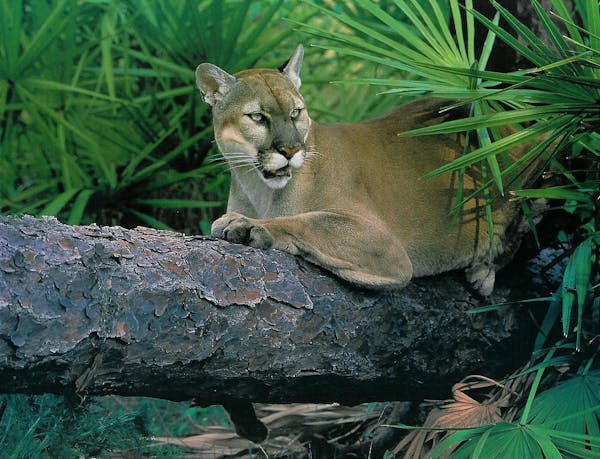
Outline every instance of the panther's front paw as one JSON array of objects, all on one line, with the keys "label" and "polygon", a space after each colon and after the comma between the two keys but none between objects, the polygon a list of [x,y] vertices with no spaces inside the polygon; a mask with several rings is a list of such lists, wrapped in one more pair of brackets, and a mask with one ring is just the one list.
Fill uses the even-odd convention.
[{"label": "panther's front paw", "polygon": [[243,244],[262,249],[270,248],[273,244],[273,239],[269,232],[261,225],[258,220],[248,218],[240,214],[234,213],[227,213],[212,223],[211,234],[216,237],[226,240],[233,243]]}]

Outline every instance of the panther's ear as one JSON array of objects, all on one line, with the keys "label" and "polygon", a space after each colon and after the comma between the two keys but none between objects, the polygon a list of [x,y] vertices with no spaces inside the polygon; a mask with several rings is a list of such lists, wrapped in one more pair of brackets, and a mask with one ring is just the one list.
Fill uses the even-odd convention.
[{"label": "panther's ear", "polygon": [[213,64],[203,63],[196,68],[196,82],[205,102],[213,107],[216,102],[222,99],[236,81],[236,78]]},{"label": "panther's ear", "polygon": [[288,76],[296,88],[299,89],[301,85],[300,72],[304,53],[302,44],[297,46],[297,47],[294,53],[285,66],[282,71],[286,76]]}]

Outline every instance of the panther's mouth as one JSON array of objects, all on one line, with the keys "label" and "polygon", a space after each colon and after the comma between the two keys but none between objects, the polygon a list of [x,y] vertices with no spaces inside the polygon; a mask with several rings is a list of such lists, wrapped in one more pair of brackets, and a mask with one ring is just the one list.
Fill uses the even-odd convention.
[{"label": "panther's mouth", "polygon": [[266,183],[269,188],[278,189],[285,187],[292,177],[292,170],[300,168],[303,164],[304,160],[304,149],[297,148],[291,152],[283,148],[283,153],[270,151],[258,151],[258,169],[261,175],[262,180]]},{"label": "panther's mouth", "polygon": [[263,177],[266,179],[281,178],[290,178],[291,176],[291,169],[290,165],[288,165],[274,171],[270,170],[262,170]]}]

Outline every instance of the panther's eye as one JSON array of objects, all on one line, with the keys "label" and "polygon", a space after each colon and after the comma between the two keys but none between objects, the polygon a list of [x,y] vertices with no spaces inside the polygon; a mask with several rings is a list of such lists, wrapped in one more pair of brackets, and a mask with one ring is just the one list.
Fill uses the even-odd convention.
[{"label": "panther's eye", "polygon": [[255,122],[258,123],[263,123],[266,121],[266,117],[261,113],[257,112],[253,113],[250,113],[246,115]]},{"label": "panther's eye", "polygon": [[300,108],[294,108],[290,113],[290,117],[292,120],[296,120],[299,116],[301,112],[302,109]]}]

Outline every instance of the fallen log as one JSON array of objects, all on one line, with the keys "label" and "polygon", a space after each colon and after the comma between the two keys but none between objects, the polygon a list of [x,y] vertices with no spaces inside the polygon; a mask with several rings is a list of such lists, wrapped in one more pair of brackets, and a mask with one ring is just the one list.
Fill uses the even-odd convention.
[{"label": "fallen log", "polygon": [[[473,372],[500,377],[526,360],[530,356],[531,322],[519,318],[514,307],[475,316],[468,311],[487,302],[467,287],[462,273],[454,272],[430,278],[415,279],[407,288],[392,293],[360,290],[297,257],[273,250],[263,251],[206,237],[188,236],[154,229],[63,225],[53,218],[0,217],[0,392],[112,394],[146,396],[175,400],[195,399],[200,403],[213,404],[231,400],[276,403],[305,402],[337,402],[348,405],[375,400],[416,400],[448,397],[452,384]],[[513,299],[500,280],[494,302]]]}]

